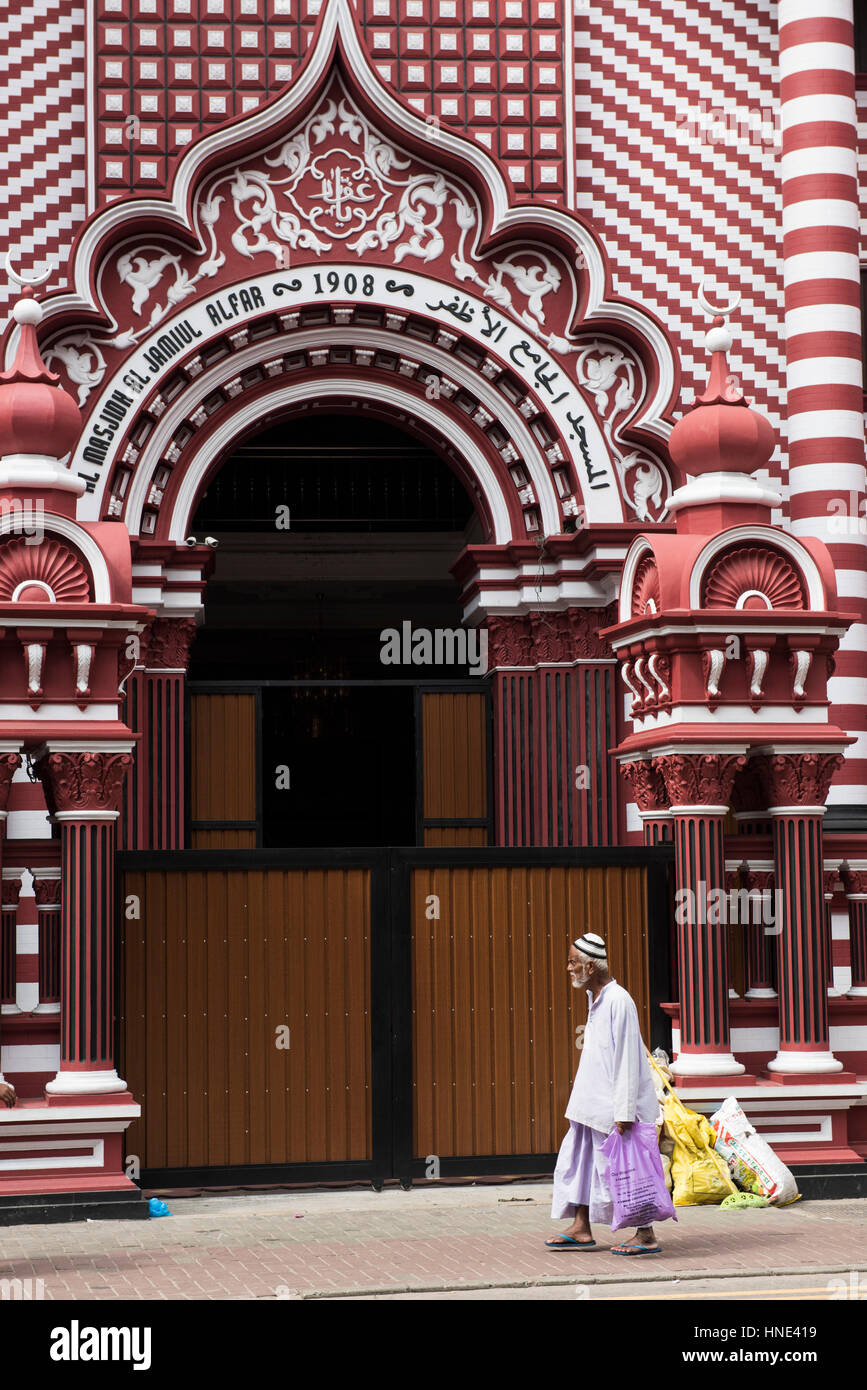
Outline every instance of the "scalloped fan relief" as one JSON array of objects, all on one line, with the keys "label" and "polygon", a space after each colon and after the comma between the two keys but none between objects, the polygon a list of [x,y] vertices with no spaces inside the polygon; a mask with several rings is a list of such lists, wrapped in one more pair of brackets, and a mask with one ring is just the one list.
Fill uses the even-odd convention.
[{"label": "scalloped fan relief", "polygon": [[18,601],[25,602],[43,602],[50,601],[40,586],[47,586],[56,601],[62,603],[87,602],[90,596],[88,576],[82,563],[70,549],[55,540],[45,540],[37,544],[28,544],[25,538],[17,537],[0,545],[0,601],[13,602],[13,596],[22,584],[30,584]]},{"label": "scalloped fan relief", "polygon": [[762,547],[745,547],[728,553],[716,561],[703,583],[703,606],[708,608],[781,609],[805,609],[803,585],[792,562],[776,551]]},{"label": "scalloped fan relief", "polygon": [[659,613],[661,604],[661,594],[658,569],[654,557],[647,555],[639,562],[633,583],[632,600],[632,616],[641,616],[648,612]]}]

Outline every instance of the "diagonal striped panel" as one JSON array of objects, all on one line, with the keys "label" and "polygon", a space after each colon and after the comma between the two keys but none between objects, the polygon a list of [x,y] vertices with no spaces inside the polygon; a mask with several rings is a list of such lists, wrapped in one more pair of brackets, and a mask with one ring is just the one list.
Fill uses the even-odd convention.
[{"label": "diagonal striped panel", "polygon": [[[0,210],[0,248],[11,250],[15,266],[27,273],[51,265],[64,269],[73,236],[85,215],[85,14],[83,5],[65,0],[37,0],[33,3],[5,5],[0,13],[0,146],[4,153],[4,196]],[[10,301],[10,290],[4,276],[0,282],[0,309]],[[52,278],[52,289],[63,284],[62,273]]]}]

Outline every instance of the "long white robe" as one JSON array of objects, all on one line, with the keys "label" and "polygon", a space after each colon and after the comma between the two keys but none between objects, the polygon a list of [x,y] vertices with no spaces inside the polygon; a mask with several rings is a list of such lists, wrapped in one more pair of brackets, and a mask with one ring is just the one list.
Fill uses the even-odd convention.
[{"label": "long white robe", "polygon": [[588,990],[589,1008],[580,1061],[565,1117],[609,1135],[617,1121],[656,1121],[659,1107],[650,1066],[642,1039],[637,1011],[631,995],[614,980],[609,980],[595,999]]},{"label": "long white robe", "polygon": [[580,1063],[566,1112],[569,1128],[560,1149],[554,1176],[552,1219],[574,1218],[577,1206],[588,1206],[590,1223],[612,1224],[613,1208],[604,1170],[608,1167],[599,1150],[617,1121],[655,1121],[659,1110],[652,1074],[642,1041],[637,1011],[629,993],[611,979],[595,999],[588,990],[589,1009]]}]

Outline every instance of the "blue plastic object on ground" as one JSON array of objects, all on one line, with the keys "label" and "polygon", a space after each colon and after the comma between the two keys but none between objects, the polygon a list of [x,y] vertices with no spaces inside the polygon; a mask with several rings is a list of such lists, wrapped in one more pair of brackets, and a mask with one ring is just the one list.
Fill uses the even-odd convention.
[{"label": "blue plastic object on ground", "polygon": [[172,1215],[166,1203],[158,1198],[154,1197],[149,1200],[149,1215],[152,1217],[160,1217]]}]

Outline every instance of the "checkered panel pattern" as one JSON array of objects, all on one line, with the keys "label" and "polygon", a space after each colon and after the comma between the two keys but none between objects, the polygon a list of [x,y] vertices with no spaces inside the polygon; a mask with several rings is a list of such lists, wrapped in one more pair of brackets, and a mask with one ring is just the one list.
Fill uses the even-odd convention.
[{"label": "checkered panel pattern", "polygon": [[[97,195],[100,202],[131,192],[164,187],[178,153],[200,133],[260,105],[291,81],[306,53],[323,0],[94,0],[98,166]],[[428,119],[453,125],[503,159],[517,194],[561,201],[565,189],[564,78],[562,43],[562,0],[355,0],[371,56],[382,78]]]},{"label": "checkered panel pattern", "polygon": [[708,294],[723,300],[740,291],[744,302],[732,321],[736,341],[730,363],[741,373],[745,391],[781,432],[781,447],[770,467],[779,478],[780,452],[785,450],[784,389],[785,382],[777,70],[776,5],[762,0],[593,0],[588,6],[576,1],[576,121],[578,153],[578,208],[596,224],[613,264],[617,292],[638,301],[658,315],[673,336],[681,356],[687,399],[694,384],[706,382],[708,361],[703,342],[708,320],[694,302],[697,282],[708,275]]},{"label": "checkered panel pattern", "polygon": [[[65,267],[73,235],[85,216],[85,19],[83,7],[68,0],[37,0],[33,3],[6,4],[0,15],[0,146],[3,152],[3,199],[0,205],[0,250],[10,249],[15,267],[28,274],[52,266]],[[6,307],[16,294],[3,275],[0,279],[0,317],[5,317]],[[63,282],[55,273],[50,286],[57,289]]]}]

